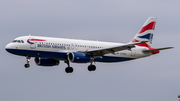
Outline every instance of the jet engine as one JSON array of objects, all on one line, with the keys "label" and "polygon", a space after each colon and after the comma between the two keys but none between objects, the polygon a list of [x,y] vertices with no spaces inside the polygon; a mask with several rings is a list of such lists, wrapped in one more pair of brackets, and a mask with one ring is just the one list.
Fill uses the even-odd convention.
[{"label": "jet engine", "polygon": [[68,60],[75,63],[86,63],[90,62],[91,58],[90,56],[84,53],[78,52],[72,52],[68,54]]},{"label": "jet engine", "polygon": [[37,65],[40,66],[55,66],[59,65],[59,60],[48,58],[40,58],[36,57],[34,60]]}]

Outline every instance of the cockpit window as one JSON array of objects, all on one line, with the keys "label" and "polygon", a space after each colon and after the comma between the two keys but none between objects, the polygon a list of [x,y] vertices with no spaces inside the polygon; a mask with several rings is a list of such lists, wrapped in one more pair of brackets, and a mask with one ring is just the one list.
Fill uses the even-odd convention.
[{"label": "cockpit window", "polygon": [[22,40],[13,40],[12,43],[24,43],[24,41]]},{"label": "cockpit window", "polygon": [[11,41],[14,43],[18,41],[16,40]]},{"label": "cockpit window", "polygon": [[19,40],[16,41],[19,43],[21,43],[21,41]]}]

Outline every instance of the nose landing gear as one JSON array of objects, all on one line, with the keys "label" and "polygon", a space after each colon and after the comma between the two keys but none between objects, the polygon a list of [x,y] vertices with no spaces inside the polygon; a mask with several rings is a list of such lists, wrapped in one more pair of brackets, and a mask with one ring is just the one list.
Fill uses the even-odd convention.
[{"label": "nose landing gear", "polygon": [[30,63],[30,57],[26,56],[27,65],[26,63],[24,66],[25,68],[29,68],[30,66],[29,61]]}]

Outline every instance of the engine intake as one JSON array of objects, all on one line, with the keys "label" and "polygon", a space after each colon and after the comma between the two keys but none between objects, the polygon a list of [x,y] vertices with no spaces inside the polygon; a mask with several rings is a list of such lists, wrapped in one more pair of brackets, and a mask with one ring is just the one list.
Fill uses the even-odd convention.
[{"label": "engine intake", "polygon": [[37,57],[34,59],[36,64],[39,66],[55,66],[59,65],[59,60],[48,58],[39,58]]},{"label": "engine intake", "polygon": [[79,63],[86,63],[90,62],[91,58],[90,56],[84,53],[78,52],[72,52],[68,54],[68,60],[72,62]]}]

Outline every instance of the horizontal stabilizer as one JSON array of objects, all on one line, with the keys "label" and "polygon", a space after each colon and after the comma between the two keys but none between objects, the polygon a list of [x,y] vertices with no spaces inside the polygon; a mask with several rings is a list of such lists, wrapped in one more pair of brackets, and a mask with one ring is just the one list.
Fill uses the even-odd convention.
[{"label": "horizontal stabilizer", "polygon": [[161,48],[148,50],[144,50],[143,52],[150,52],[162,50],[174,48],[175,47],[164,47],[166,48]]}]

